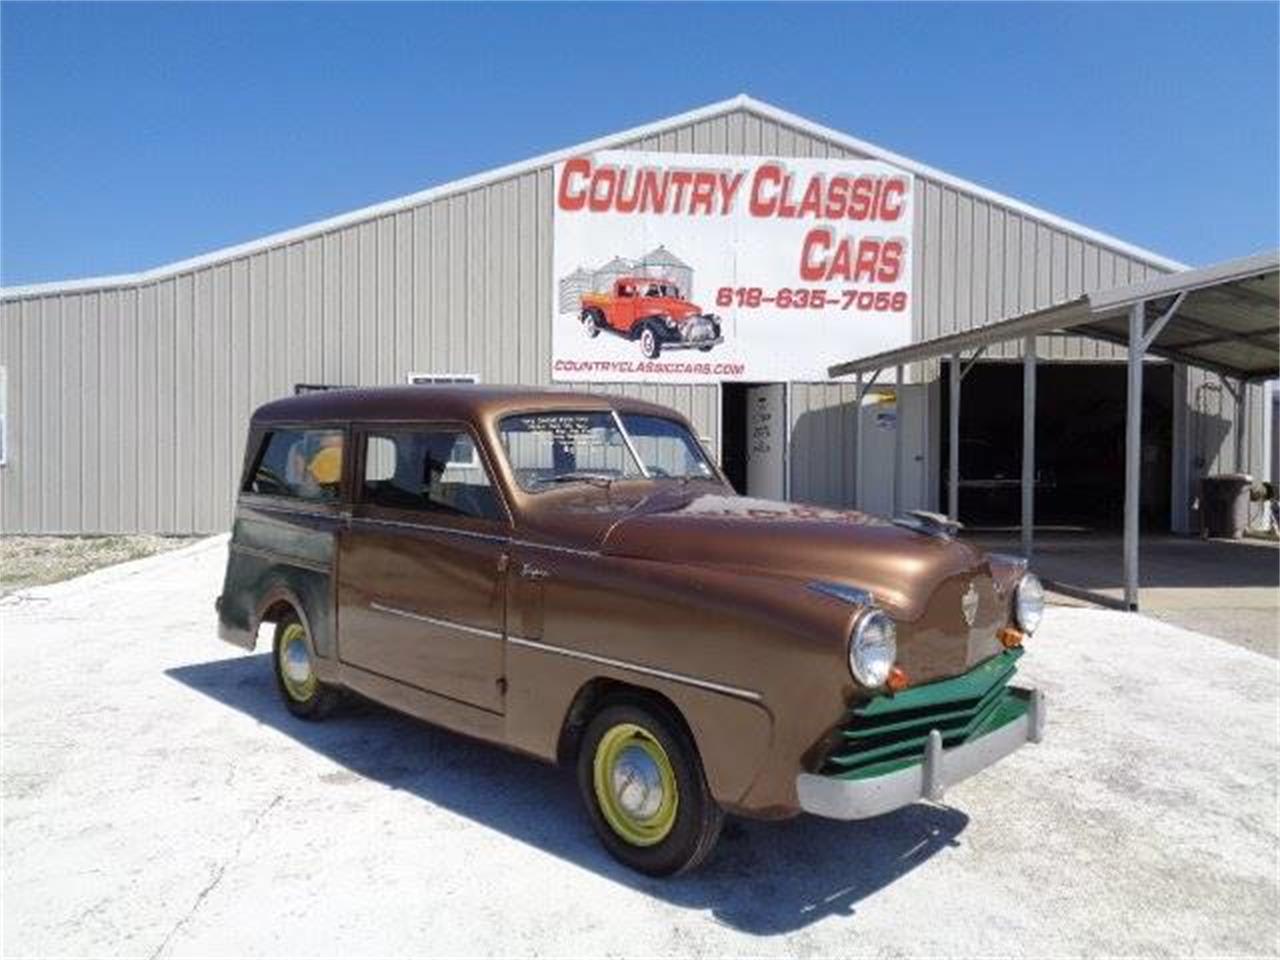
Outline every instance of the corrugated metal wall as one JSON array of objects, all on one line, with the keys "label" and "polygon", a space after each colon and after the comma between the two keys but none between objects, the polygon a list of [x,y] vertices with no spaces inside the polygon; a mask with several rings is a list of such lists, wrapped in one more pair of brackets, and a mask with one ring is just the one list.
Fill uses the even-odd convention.
[{"label": "corrugated metal wall", "polygon": [[[0,469],[0,528],[7,532],[217,532],[228,525],[247,418],[254,406],[303,382],[370,384],[402,382],[407,371],[475,373],[487,382],[549,383],[552,279],[552,174],[546,168],[134,288],[62,293],[0,303],[0,363],[8,368],[9,465]],[[1094,289],[1143,278],[1154,268],[941,184],[920,180],[916,221],[916,337],[928,337],[990,321]],[[810,418],[815,428],[793,449],[792,497],[835,503],[850,502],[853,446],[846,386],[796,384],[791,419]],[[741,109],[638,140],[628,146],[650,150],[816,157],[853,155],[842,147]],[[677,407],[718,447],[721,414],[717,387],[628,385],[606,388]],[[1073,338],[1051,338],[1041,346],[1046,359],[1097,359],[1116,355],[1108,347]]]}]

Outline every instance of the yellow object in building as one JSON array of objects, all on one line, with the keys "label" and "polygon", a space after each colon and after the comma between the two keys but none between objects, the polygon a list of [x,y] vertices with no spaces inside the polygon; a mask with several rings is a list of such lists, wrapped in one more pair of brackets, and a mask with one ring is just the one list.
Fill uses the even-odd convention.
[{"label": "yellow object in building", "polygon": [[321,485],[336,484],[340,481],[342,466],[342,450],[340,445],[324,447],[313,456],[308,465],[308,470],[314,482]]}]

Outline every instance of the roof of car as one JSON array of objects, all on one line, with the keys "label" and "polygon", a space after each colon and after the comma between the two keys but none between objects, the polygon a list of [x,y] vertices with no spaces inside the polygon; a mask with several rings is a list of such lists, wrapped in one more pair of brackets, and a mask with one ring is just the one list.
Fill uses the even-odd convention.
[{"label": "roof of car", "polygon": [[494,385],[430,384],[320,390],[267,402],[254,412],[252,420],[254,424],[317,421],[440,419],[469,421],[530,410],[613,409],[671,416],[675,413],[668,408],[621,396],[608,396],[578,391]]}]

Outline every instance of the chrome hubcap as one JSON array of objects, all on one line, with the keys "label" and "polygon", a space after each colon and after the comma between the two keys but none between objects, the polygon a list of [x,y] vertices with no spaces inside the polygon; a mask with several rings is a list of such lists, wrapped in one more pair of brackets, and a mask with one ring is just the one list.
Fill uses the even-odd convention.
[{"label": "chrome hubcap", "polygon": [[638,820],[646,820],[656,815],[662,804],[664,792],[659,768],[651,756],[639,747],[632,746],[626,748],[620,753],[611,773],[611,785],[618,804],[628,815]]},{"label": "chrome hubcap", "polygon": [[305,641],[302,636],[298,636],[285,646],[283,660],[283,670],[288,679],[299,685],[305,684],[310,679],[312,672],[311,660]]}]

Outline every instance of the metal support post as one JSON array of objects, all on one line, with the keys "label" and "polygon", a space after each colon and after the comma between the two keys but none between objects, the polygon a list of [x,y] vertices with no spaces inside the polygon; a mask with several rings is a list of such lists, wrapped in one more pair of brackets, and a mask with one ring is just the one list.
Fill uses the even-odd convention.
[{"label": "metal support post", "polygon": [[861,509],[862,477],[862,455],[863,449],[861,425],[861,410],[864,397],[879,378],[883,368],[876,368],[864,385],[861,372],[856,375],[856,401],[855,405],[857,417],[855,439],[855,506]]},{"label": "metal support post", "polygon": [[1129,610],[1137,610],[1139,585],[1139,530],[1142,402],[1143,384],[1143,359],[1145,344],[1145,303],[1140,302],[1131,306],[1129,314],[1125,455],[1125,486],[1123,539],[1124,599]]},{"label": "metal support post", "polygon": [[854,436],[853,451],[854,457],[852,502],[855,509],[860,508],[861,486],[862,454],[861,402],[863,397],[862,374],[860,371],[855,377]]},{"label": "metal support post", "polygon": [[951,355],[949,366],[949,449],[948,472],[948,516],[953,521],[958,521],[959,493],[959,443],[961,384],[960,355],[956,353]]},{"label": "metal support post", "polygon": [[904,466],[903,462],[905,447],[904,441],[905,421],[904,415],[903,366],[899,364],[896,368],[894,433],[894,454],[891,515],[895,517],[901,513],[903,502]]},{"label": "metal support post", "polygon": [[1248,472],[1248,465],[1246,459],[1247,445],[1246,440],[1248,409],[1248,385],[1244,380],[1240,380],[1234,393],[1235,405],[1234,457],[1235,471],[1243,474]]},{"label": "metal support post", "polygon": [[1184,290],[1176,296],[1166,311],[1147,328],[1145,320],[1146,302],[1137,302],[1130,307],[1128,329],[1128,370],[1126,412],[1124,526],[1123,550],[1124,556],[1124,601],[1129,610],[1137,611],[1139,603],[1139,531],[1142,436],[1143,360],[1146,353],[1186,299],[1187,294]]},{"label": "metal support post", "polygon": [[1023,351],[1023,420],[1021,484],[1021,543],[1023,556],[1030,559],[1033,549],[1034,511],[1036,391],[1036,372],[1037,366],[1036,339],[1033,335],[1024,338]]}]

